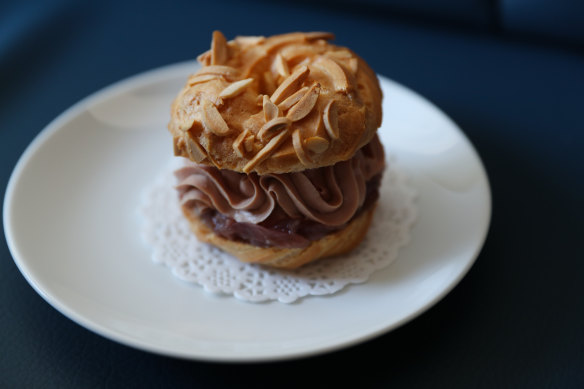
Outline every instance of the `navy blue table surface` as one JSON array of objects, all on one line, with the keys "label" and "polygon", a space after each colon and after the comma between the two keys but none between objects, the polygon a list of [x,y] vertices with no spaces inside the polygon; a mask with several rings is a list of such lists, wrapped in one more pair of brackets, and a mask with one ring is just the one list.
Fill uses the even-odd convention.
[{"label": "navy blue table surface", "polygon": [[21,153],[48,122],[86,95],[135,73],[192,58],[208,48],[211,32],[220,28],[228,38],[237,35],[266,35],[297,30],[324,30],[336,33],[336,43],[354,48],[376,71],[410,87],[434,102],[458,123],[476,147],[487,168],[493,191],[493,218],[486,244],[471,272],[446,298],[421,316],[397,330],[360,345],[321,356],[267,364],[219,364],[173,359],[128,348],[91,333],[58,313],[33,291],[15,266],[5,240],[0,240],[0,387],[274,387],[294,387],[348,385],[371,387],[584,387],[584,259],[582,242],[584,234],[584,56],[579,47],[506,35],[477,15],[478,25],[419,22],[412,15],[386,12],[378,5],[355,8],[348,2],[330,3],[247,1],[168,2],[162,3],[117,1],[83,2],[58,0],[42,2],[0,2],[0,183],[4,188]]}]

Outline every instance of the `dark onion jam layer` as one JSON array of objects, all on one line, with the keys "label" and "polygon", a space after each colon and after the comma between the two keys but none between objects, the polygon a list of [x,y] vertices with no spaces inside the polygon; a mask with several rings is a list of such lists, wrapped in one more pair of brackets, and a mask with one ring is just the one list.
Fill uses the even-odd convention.
[{"label": "dark onion jam layer", "polygon": [[[341,226],[331,227],[306,219],[293,219],[287,218],[284,212],[277,209],[264,221],[258,224],[237,222],[233,219],[209,208],[205,208],[198,216],[203,223],[218,235],[226,239],[247,243],[255,246],[262,247],[301,248],[306,247],[313,241],[318,240],[331,233],[344,228],[348,223]],[[361,213],[370,209],[379,197],[379,190],[382,174],[377,174],[366,183],[366,196],[363,204],[352,217],[351,221],[358,217]]]}]

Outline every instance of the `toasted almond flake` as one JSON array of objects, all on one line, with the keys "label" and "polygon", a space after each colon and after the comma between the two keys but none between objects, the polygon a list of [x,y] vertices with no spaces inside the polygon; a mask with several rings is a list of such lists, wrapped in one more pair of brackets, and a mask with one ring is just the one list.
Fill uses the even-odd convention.
[{"label": "toasted almond flake", "polygon": [[265,121],[268,122],[273,119],[274,119],[279,116],[280,116],[280,110],[277,105],[274,104],[267,95],[263,95],[263,108]]},{"label": "toasted almond flake", "polygon": [[335,90],[335,91],[340,92],[347,92],[349,86],[347,78],[345,73],[341,67],[334,61],[326,57],[322,57],[312,65],[322,70],[330,77]]},{"label": "toasted almond flake", "polygon": [[277,106],[283,111],[287,110],[299,101],[306,93],[309,89],[309,87],[303,87],[287,98]]},{"label": "toasted almond flake", "polygon": [[306,39],[305,34],[301,33],[287,33],[289,34],[284,34],[273,36],[267,39],[265,43],[265,49],[269,52],[283,45],[287,45],[287,44],[304,42]]},{"label": "toasted almond flake", "polygon": [[294,149],[299,160],[304,166],[310,166],[312,163],[310,159],[306,153],[305,152],[302,144],[302,140],[300,136],[300,132],[298,129],[293,132],[292,137],[292,141]]},{"label": "toasted almond flake", "polygon": [[215,74],[205,74],[203,75],[194,75],[189,78],[187,82],[189,86],[192,86],[197,84],[202,83],[221,77]]},{"label": "toasted almond flake", "polygon": [[207,51],[197,56],[197,60],[201,65],[206,66],[210,65],[211,59],[211,54],[210,50]]},{"label": "toasted almond flake", "polygon": [[326,56],[330,58],[339,65],[345,71],[345,75],[349,74],[356,75],[356,74],[358,70],[358,59],[354,57],[344,57],[346,58],[332,56],[327,53]]},{"label": "toasted almond flake", "polygon": [[[181,144],[181,138],[177,137],[174,137],[173,140],[173,152],[174,156],[179,156],[182,154],[181,151],[182,148],[180,142]],[[183,140],[182,142],[184,142]]]},{"label": "toasted almond flake", "polygon": [[281,85],[275,90],[270,99],[276,104],[278,104],[298,89],[303,81],[305,80],[309,73],[309,68],[306,66],[302,66],[283,81]]},{"label": "toasted almond flake", "polygon": [[211,74],[224,76],[231,79],[235,78],[239,75],[239,71],[237,69],[230,66],[218,65],[212,65],[206,66],[201,68],[195,75],[197,76],[202,75]]},{"label": "toasted almond flake", "polygon": [[312,136],[314,137],[310,137],[305,140],[306,146],[309,151],[319,154],[325,151],[329,146],[329,141],[319,136]]},{"label": "toasted almond flake", "polygon": [[244,141],[249,131],[247,130],[242,132],[237,136],[237,137],[233,143],[233,148],[236,153],[239,157],[243,157],[245,153],[245,150]]},{"label": "toasted almond flake", "polygon": [[312,86],[302,98],[291,108],[289,110],[286,117],[293,122],[298,121],[302,119],[311,112],[315,105],[319,96],[320,92],[320,84],[313,84]]},{"label": "toasted almond flake", "polygon": [[235,41],[239,44],[243,46],[253,46],[261,43],[265,41],[265,37],[263,36],[236,36]]},{"label": "toasted almond flake", "polygon": [[221,91],[218,97],[226,99],[236,96],[241,93],[253,82],[253,78],[242,79],[231,84]]},{"label": "toasted almond flake", "polygon": [[287,61],[293,61],[298,59],[305,58],[309,59],[315,57],[315,56],[324,52],[325,48],[307,44],[301,45],[294,45],[288,46],[283,48],[280,52],[283,58]]},{"label": "toasted almond flake", "polygon": [[276,136],[271,139],[248,163],[244,166],[243,170],[245,173],[249,173],[256,166],[262,162],[270,156],[280,145],[289,135],[289,131],[286,129]]},{"label": "toasted almond flake", "polygon": [[358,69],[358,59],[356,58],[350,58],[348,61],[347,66],[353,75],[354,75],[357,73]]},{"label": "toasted almond flake", "polygon": [[311,41],[312,40],[322,39],[327,40],[331,40],[335,39],[335,35],[331,33],[327,32],[315,31],[317,32],[312,32],[306,33],[304,34],[306,39],[307,40]]},{"label": "toasted almond flake", "polygon": [[327,138],[325,135],[326,134],[326,130],[324,128],[322,116],[319,111],[317,112],[313,112],[317,114],[315,115],[311,115],[305,119],[307,120],[305,125],[308,128],[314,129],[311,133],[315,136],[319,136]]},{"label": "toasted almond flake", "polygon": [[293,73],[297,70],[303,66],[308,66],[311,62],[312,59],[308,57],[306,58],[305,58],[295,65],[291,71]]},{"label": "toasted almond flake", "polygon": [[191,111],[191,113],[187,113],[185,112],[179,119],[178,125],[178,129],[183,132],[189,130],[192,126],[194,122],[195,118]]},{"label": "toasted almond flake", "polygon": [[277,87],[276,83],[272,75],[271,71],[268,71],[263,73],[264,88],[267,94],[268,93],[273,93],[273,92]]},{"label": "toasted almond flake", "polygon": [[342,59],[346,59],[353,58],[353,54],[349,51],[345,49],[340,49],[342,50],[331,51],[326,53],[326,55],[333,58]]},{"label": "toasted almond flake", "polygon": [[326,130],[331,139],[339,139],[338,116],[338,109],[337,105],[336,100],[331,100],[324,109],[323,114],[323,119]]},{"label": "toasted almond flake", "polygon": [[220,136],[224,136],[228,134],[230,130],[227,124],[215,106],[209,101],[205,101],[203,104],[202,117],[202,123],[205,129],[211,132],[216,135]]},{"label": "toasted almond flake", "polygon": [[207,156],[207,155],[204,149],[193,139],[189,136],[185,136],[186,141],[185,142],[187,147],[187,151],[190,156],[198,163],[204,160]]},{"label": "toasted almond flake", "polygon": [[253,133],[249,132],[249,134],[245,137],[244,142],[244,147],[247,152],[252,152],[254,148],[254,145],[255,137]]},{"label": "toasted almond flake", "polygon": [[280,53],[279,53],[275,55],[274,63],[274,67],[277,72],[283,77],[288,77],[290,74],[289,68],[287,63],[284,59]]},{"label": "toasted almond flake", "polygon": [[263,141],[269,139],[282,130],[287,128],[292,123],[289,119],[285,117],[276,117],[263,125],[258,133],[258,137]]},{"label": "toasted almond flake", "polygon": [[[221,166],[221,163],[214,157],[212,153],[210,153],[207,155],[207,159],[211,161],[211,163],[217,167]],[[211,147],[208,148],[211,149]]]},{"label": "toasted almond flake", "polygon": [[211,54],[211,65],[223,65],[227,61],[229,53],[226,38],[221,32],[216,30],[212,33]]},{"label": "toasted almond flake", "polygon": [[274,158],[289,158],[297,155],[292,145],[288,145],[290,146],[285,146],[280,148],[280,149],[273,153],[271,157]]},{"label": "toasted almond flake", "polygon": [[207,96],[209,100],[210,101],[217,107],[218,107],[222,106],[224,102],[222,98],[218,96],[214,96],[208,95],[210,96]]},{"label": "toasted almond flake", "polygon": [[[242,66],[241,75],[242,73],[242,78],[247,78],[252,76],[259,72],[264,70],[265,60],[267,53],[263,46],[253,46],[248,49],[243,51],[242,50],[238,57],[239,61]],[[256,69],[259,67],[261,69]]]}]

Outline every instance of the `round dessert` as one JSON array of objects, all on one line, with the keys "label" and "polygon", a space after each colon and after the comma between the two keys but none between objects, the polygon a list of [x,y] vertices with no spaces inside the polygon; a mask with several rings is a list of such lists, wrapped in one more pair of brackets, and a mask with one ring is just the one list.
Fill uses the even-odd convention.
[{"label": "round dessert", "polygon": [[175,155],[189,158],[189,162],[176,172],[180,202],[184,213],[197,237],[220,248],[243,261],[284,268],[294,268],[319,258],[345,253],[359,244],[368,230],[377,200],[381,177],[385,166],[384,153],[376,132],[381,123],[381,90],[376,76],[369,66],[351,50],[330,44],[333,34],[321,32],[283,34],[270,37],[240,37],[228,42],[220,31],[214,31],[210,50],[197,57],[202,68],[191,76],[172,104],[169,130],[173,137]]}]

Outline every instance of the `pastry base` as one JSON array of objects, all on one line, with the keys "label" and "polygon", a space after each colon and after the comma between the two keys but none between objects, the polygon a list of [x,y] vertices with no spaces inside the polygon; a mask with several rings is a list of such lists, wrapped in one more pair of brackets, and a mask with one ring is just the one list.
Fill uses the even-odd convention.
[{"label": "pastry base", "polygon": [[260,247],[245,243],[226,239],[216,234],[188,209],[182,206],[183,213],[189,221],[190,227],[199,240],[213,245],[247,263],[254,263],[284,269],[294,269],[317,259],[341,254],[351,251],[363,240],[370,226],[376,206],[375,203],[369,210],[364,212],[351,222],[343,229],[330,234],[318,240],[314,241],[308,246],[304,248],[294,248]]}]

